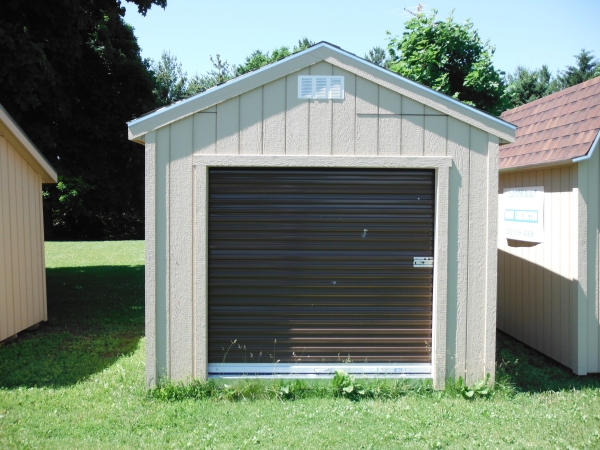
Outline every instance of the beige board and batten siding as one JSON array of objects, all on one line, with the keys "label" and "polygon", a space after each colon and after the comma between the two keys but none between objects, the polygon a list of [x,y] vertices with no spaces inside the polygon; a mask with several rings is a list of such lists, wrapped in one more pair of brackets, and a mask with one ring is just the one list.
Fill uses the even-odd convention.
[{"label": "beige board and batten siding", "polygon": [[0,135],[0,304],[0,341],[10,337],[29,327],[47,319],[44,254],[43,245],[42,190],[42,178],[4,136]]},{"label": "beige board and batten siding", "polygon": [[[206,376],[206,303],[195,301],[206,288],[205,272],[197,266],[205,264],[205,237],[198,240],[198,233],[207,229],[193,211],[207,203],[205,190],[194,190],[194,186],[205,185],[206,172],[194,167],[194,155],[253,155],[258,166],[265,155],[320,157],[343,156],[364,157],[376,168],[378,158],[403,156],[420,157],[450,157],[453,163],[449,171],[438,170],[438,184],[443,177],[448,188],[437,208],[441,208],[447,200],[447,247],[447,272],[435,282],[448,284],[440,290],[448,297],[442,313],[436,316],[438,339],[446,341],[445,350],[436,357],[446,359],[439,377],[462,376],[470,383],[494,373],[495,346],[497,182],[497,169],[499,137],[432,107],[402,94],[407,90],[386,82],[376,83],[374,77],[365,72],[363,77],[352,72],[348,64],[319,62],[216,103],[145,134],[147,181],[156,188],[147,192],[147,218],[154,217],[156,223],[147,223],[147,243],[155,242],[147,255],[147,382],[153,385],[159,375],[179,379]],[[297,95],[298,75],[344,75],[345,100],[300,100]]]},{"label": "beige board and batten siding", "polygon": [[600,372],[600,318],[599,291],[600,269],[598,265],[600,217],[598,195],[600,191],[600,158],[597,151],[588,160],[566,165],[506,172],[500,174],[499,195],[508,187],[544,186],[544,243],[527,243],[506,240],[499,229],[498,283],[498,328],[567,366],[579,375]]},{"label": "beige board and batten siding", "polygon": [[499,179],[499,195],[506,188],[544,186],[544,243],[535,243],[507,240],[500,229],[498,267],[498,328],[571,368],[574,362],[572,335],[577,325],[577,311],[576,307],[578,279],[577,237],[578,233],[578,165],[571,165],[501,173]]}]

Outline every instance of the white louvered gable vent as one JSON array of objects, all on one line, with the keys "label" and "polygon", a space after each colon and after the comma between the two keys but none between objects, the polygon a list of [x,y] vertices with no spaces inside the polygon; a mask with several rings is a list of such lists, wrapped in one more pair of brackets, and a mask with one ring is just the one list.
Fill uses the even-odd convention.
[{"label": "white louvered gable vent", "polygon": [[335,99],[344,100],[344,76],[299,76],[298,89],[298,98],[303,99]]}]

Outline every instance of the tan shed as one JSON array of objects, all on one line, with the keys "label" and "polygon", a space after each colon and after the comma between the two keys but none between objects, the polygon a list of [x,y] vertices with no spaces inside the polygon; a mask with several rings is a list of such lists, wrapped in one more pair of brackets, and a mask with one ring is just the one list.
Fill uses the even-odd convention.
[{"label": "tan shed", "polygon": [[278,62],[128,123],[130,139],[146,145],[146,307],[147,381],[150,386],[162,375],[175,379],[218,377],[328,377],[339,367],[359,376],[432,378],[436,387],[442,387],[447,377],[463,376],[471,383],[494,373],[496,319],[497,165],[499,144],[513,141],[515,127],[323,42]]},{"label": "tan shed", "polygon": [[47,320],[43,220],[42,195],[42,183],[57,183],[57,173],[0,104],[0,341],[14,337],[21,331],[36,325],[40,322]]},{"label": "tan shed", "polygon": [[[500,175],[499,179],[500,211],[498,277],[498,328],[567,366],[580,375],[600,371],[599,271],[600,181],[600,76],[588,81],[503,113],[502,118],[517,125],[516,142],[500,147]],[[539,195],[539,206],[531,208],[513,207],[507,196],[517,192]],[[527,214],[518,212],[522,208],[536,212]],[[522,222],[536,222],[537,232],[531,224]]]}]

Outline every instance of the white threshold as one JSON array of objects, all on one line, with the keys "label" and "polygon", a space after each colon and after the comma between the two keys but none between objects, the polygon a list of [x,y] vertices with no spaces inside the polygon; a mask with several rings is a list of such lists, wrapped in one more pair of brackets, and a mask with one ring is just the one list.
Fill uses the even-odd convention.
[{"label": "white threshold", "polygon": [[428,363],[391,363],[387,364],[373,363],[354,364],[354,363],[321,364],[269,363],[208,363],[208,378],[332,378],[337,370],[341,370],[358,378],[432,378],[432,365]]}]

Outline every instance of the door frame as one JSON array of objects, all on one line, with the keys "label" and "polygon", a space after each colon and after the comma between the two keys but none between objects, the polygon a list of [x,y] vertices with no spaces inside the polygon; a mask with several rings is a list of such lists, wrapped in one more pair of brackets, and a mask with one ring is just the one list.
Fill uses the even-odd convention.
[{"label": "door frame", "polygon": [[[274,156],[260,155],[201,155],[194,155],[193,230],[194,293],[193,318],[196,337],[194,344],[194,352],[195,366],[201,369],[197,376],[204,379],[208,377],[208,218],[209,171],[211,167],[333,168],[433,169],[435,170],[434,255],[433,288],[432,357],[430,374],[414,374],[422,378],[432,378],[435,389],[443,388],[446,376],[447,280],[448,227],[449,169],[452,164],[452,157],[428,156],[399,156],[395,157],[367,156],[298,156],[278,155]],[[393,375],[399,377],[410,375],[406,371]],[[298,378],[307,374],[298,374]]]}]

